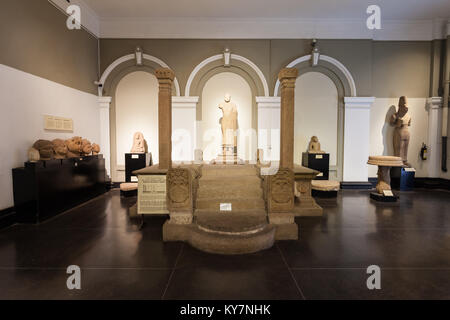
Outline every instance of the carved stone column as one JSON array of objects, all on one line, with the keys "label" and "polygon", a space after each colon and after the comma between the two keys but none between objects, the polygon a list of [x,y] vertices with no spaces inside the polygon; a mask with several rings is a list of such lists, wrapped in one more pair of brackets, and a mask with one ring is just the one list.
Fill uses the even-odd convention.
[{"label": "carved stone column", "polygon": [[292,169],[294,168],[294,115],[295,82],[298,75],[298,70],[295,68],[283,68],[278,75],[281,85],[281,114],[280,137],[280,167]]},{"label": "carved stone column", "polygon": [[159,136],[159,169],[169,169],[172,164],[172,159],[171,155],[172,151],[172,86],[174,78],[174,72],[168,68],[156,69],[156,74],[159,84],[158,108]]}]

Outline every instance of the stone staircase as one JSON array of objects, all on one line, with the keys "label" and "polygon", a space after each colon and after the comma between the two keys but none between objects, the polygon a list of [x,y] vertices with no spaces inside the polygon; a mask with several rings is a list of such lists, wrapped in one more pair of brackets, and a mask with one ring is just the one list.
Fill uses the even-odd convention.
[{"label": "stone staircase", "polygon": [[[194,215],[193,231],[189,241],[192,246],[207,252],[223,254],[241,254],[255,252],[269,248],[273,245],[275,236],[275,226],[269,225],[267,216],[261,181],[257,168],[253,165],[212,165],[203,167],[197,193],[196,208]],[[220,204],[231,204],[232,211],[220,211]]]}]

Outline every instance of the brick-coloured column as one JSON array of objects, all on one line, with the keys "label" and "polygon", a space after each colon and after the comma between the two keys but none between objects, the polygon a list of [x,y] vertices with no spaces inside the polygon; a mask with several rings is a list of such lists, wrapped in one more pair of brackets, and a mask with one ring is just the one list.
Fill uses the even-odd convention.
[{"label": "brick-coloured column", "polygon": [[295,68],[283,68],[278,75],[281,85],[281,108],[280,141],[280,167],[292,169],[294,168],[294,113],[295,93],[294,95],[295,87],[295,82],[298,75],[298,70]]},{"label": "brick-coloured column", "polygon": [[172,90],[172,86],[174,78],[174,72],[168,68],[156,69],[156,74],[159,84],[158,107],[158,117],[159,127],[158,131],[159,135],[159,169],[167,169],[171,168],[172,162]]}]

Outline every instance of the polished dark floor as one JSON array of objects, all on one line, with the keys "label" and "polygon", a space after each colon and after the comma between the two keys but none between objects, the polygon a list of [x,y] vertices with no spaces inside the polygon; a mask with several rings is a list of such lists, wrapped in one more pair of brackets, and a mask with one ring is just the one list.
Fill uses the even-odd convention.
[{"label": "polished dark floor", "polygon": [[[419,190],[401,194],[401,200],[395,204],[375,203],[369,199],[369,191],[342,191],[337,199],[318,200],[326,212],[323,218],[297,218],[300,229],[300,241],[279,242],[270,250],[246,256],[222,256],[203,253],[181,243],[163,243],[161,232],[164,217],[149,218],[140,230],[139,221],[129,220],[126,210],[135,199],[121,200],[118,191],[111,192],[40,225],[16,225],[0,231],[0,299],[401,299],[450,299],[450,191]],[[66,268],[70,265],[79,265],[82,271],[81,290],[72,292],[66,288]],[[378,265],[381,269],[381,290],[368,290],[366,284],[368,276],[366,270],[369,265]]]}]

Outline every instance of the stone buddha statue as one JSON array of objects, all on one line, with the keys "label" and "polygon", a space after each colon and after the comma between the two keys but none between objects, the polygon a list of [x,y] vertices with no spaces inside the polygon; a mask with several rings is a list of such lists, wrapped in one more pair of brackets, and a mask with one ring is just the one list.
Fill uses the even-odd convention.
[{"label": "stone buddha statue", "polygon": [[146,153],[147,151],[146,142],[144,138],[144,135],[140,132],[136,132],[133,137],[133,144],[130,153]]},{"label": "stone buddha statue", "polygon": [[399,98],[398,111],[393,114],[390,120],[391,125],[395,126],[393,141],[394,149],[394,156],[401,157],[404,165],[410,167],[410,165],[407,160],[408,150],[409,145],[410,137],[409,127],[411,126],[411,117],[408,111],[407,100],[406,96],[402,96]]},{"label": "stone buddha statue", "polygon": [[217,107],[223,111],[223,116],[221,120],[222,137],[223,151],[223,155],[237,155],[237,137],[236,132],[238,128],[237,120],[238,116],[237,106],[231,102],[231,96],[227,93],[224,98],[224,102]]},{"label": "stone buddha statue", "polygon": [[321,145],[317,136],[312,136],[308,147],[308,152],[311,153],[318,154],[322,154],[326,152],[321,150]]}]

